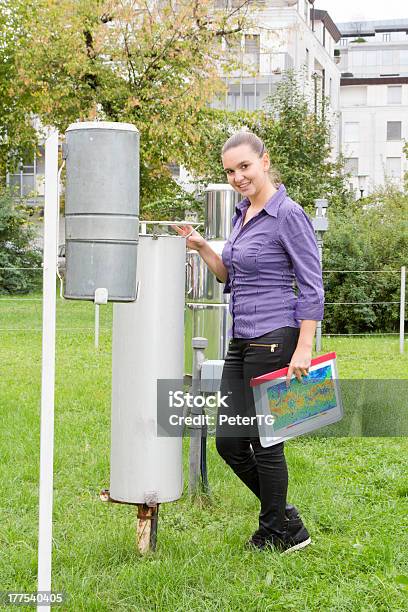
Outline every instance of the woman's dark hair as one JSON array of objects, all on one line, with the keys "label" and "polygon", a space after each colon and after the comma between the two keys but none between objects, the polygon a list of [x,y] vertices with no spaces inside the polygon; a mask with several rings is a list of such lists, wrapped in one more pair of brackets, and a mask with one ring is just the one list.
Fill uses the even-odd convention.
[{"label": "woman's dark hair", "polygon": [[[224,144],[222,148],[221,155],[231,149],[241,145],[249,145],[253,151],[255,153],[261,158],[267,150],[263,141],[257,135],[252,132],[244,130],[232,134]],[[275,186],[279,186],[282,181],[279,172],[271,165],[269,170],[269,174],[271,181]]]}]

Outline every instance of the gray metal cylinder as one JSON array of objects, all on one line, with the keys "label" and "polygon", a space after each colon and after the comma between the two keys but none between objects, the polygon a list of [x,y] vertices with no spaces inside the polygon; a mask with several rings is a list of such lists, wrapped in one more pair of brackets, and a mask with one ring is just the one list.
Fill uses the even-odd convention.
[{"label": "gray metal cylinder", "polygon": [[221,240],[226,241],[231,231],[231,221],[235,211],[235,207],[239,200],[242,199],[240,194],[233,189],[229,184],[209,184],[206,189],[205,208],[205,238],[208,240]]},{"label": "gray metal cylinder", "polygon": [[[229,302],[228,294],[223,294],[224,284],[218,282],[215,276],[201,257],[197,251],[188,250],[186,256],[187,265],[186,292],[188,302],[204,302],[221,304]],[[220,240],[208,240],[207,242],[214,251],[221,256],[225,242]]]},{"label": "gray metal cylinder", "polygon": [[157,381],[162,379],[183,381],[184,325],[184,273],[186,240],[178,236],[158,236],[156,240],[150,235],[140,235],[137,278],[140,284],[137,301],[129,304],[115,304],[113,314],[112,367],[112,414],[110,495],[114,500],[132,503],[158,503],[176,500],[181,496],[183,487],[182,460],[182,437],[157,437]]},{"label": "gray metal cylinder", "polygon": [[[186,351],[190,351],[192,336],[203,336],[209,339],[209,344],[205,355],[209,359],[224,359],[228,345],[228,330],[231,326],[232,322],[228,307],[229,301],[229,294],[223,294],[224,284],[218,282],[214,275],[196,251],[187,251],[186,261]],[[205,225],[204,236],[213,250],[220,256],[232,228],[232,218],[235,213],[236,204],[240,201],[241,195],[228,184],[209,184],[206,190],[205,209]],[[186,358],[186,371],[191,371],[190,360]]]},{"label": "gray metal cylinder", "polygon": [[139,132],[135,126],[125,123],[99,122],[71,123],[66,132],[66,142],[64,153],[66,160],[65,224],[66,246],[66,267],[65,298],[93,300],[96,288],[107,288],[109,301],[133,301],[136,297],[136,275],[139,222]]}]

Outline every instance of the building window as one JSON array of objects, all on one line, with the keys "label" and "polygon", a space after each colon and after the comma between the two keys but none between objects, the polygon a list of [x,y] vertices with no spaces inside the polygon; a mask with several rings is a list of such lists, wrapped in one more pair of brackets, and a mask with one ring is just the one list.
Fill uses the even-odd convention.
[{"label": "building window", "polygon": [[41,201],[37,198],[44,196],[45,152],[44,146],[40,146],[36,154],[27,153],[16,165],[11,172],[7,174],[6,181],[7,185],[11,188],[15,197],[23,197],[28,198],[29,203],[33,204]]},{"label": "building window", "polygon": [[387,124],[387,141],[392,141],[401,140],[402,128],[402,122],[400,121],[388,121]]},{"label": "building window", "polygon": [[383,42],[390,42],[391,40],[391,33],[384,33],[383,32],[382,37]]},{"label": "building window", "polygon": [[245,53],[254,54],[258,54],[259,56],[260,50],[260,36],[258,35],[254,35],[250,34],[252,35],[245,35]]},{"label": "building window", "polygon": [[253,111],[257,109],[257,102],[259,98],[259,93],[256,92],[255,87],[255,83],[251,84],[243,84],[243,102],[242,100],[243,109],[249,111]]},{"label": "building window", "polygon": [[346,158],[345,161],[345,171],[347,174],[351,174],[351,176],[358,176],[358,158]]},{"label": "building window", "polygon": [[347,107],[358,106],[363,106],[367,105],[367,87],[362,86],[362,87],[349,86],[347,87],[341,87],[341,93],[342,105]]},{"label": "building window", "polygon": [[375,51],[367,51],[366,54],[366,62],[367,66],[377,66],[377,52]]},{"label": "building window", "polygon": [[388,86],[387,89],[387,103],[390,104],[401,104],[402,100],[402,86]]},{"label": "building window", "polygon": [[347,46],[348,44],[348,38],[341,38],[340,41],[340,46]]},{"label": "building window", "polygon": [[36,173],[39,175],[45,175],[45,147],[44,145],[40,145],[38,149],[38,151],[35,157],[35,165]]},{"label": "building window", "polygon": [[326,78],[325,69],[322,69],[321,91],[323,109],[324,109],[324,105],[326,94]]},{"label": "building window", "polygon": [[393,63],[393,51],[391,50],[385,50],[387,51],[382,51],[382,61],[383,65],[387,65],[391,66]]},{"label": "building window", "polygon": [[235,83],[233,84],[229,84],[227,99],[227,109],[231,111],[235,111],[241,109],[241,87],[239,83]]},{"label": "building window", "polygon": [[398,179],[401,178],[401,158],[399,157],[387,157],[386,160],[386,176],[390,178]]},{"label": "building window", "polygon": [[359,125],[361,125],[357,122],[345,122],[344,127],[344,141],[345,143],[349,143],[358,142],[359,140]]},{"label": "building window", "polygon": [[365,63],[366,59],[366,52],[360,50],[356,50],[358,51],[353,52],[351,57],[353,66],[361,66]]}]

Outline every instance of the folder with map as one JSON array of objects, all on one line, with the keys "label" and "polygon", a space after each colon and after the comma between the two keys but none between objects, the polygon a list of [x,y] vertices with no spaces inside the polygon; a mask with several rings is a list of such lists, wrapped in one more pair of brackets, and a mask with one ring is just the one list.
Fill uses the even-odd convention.
[{"label": "folder with map", "polygon": [[286,382],[288,367],[251,379],[256,410],[261,446],[267,447],[334,423],[340,420],[343,416],[336,362],[336,354],[333,352],[320,356],[312,360],[308,376],[303,376],[300,382],[293,376],[287,389]]}]

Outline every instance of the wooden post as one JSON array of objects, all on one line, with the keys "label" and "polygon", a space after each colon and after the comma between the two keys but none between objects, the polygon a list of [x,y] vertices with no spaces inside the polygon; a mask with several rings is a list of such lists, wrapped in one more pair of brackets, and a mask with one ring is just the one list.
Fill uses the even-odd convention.
[{"label": "wooden post", "polygon": [[159,508],[159,503],[154,506],[149,506],[146,504],[139,504],[138,509],[136,527],[136,544],[138,549],[141,554],[145,554],[156,549],[158,516]]},{"label": "wooden post", "polygon": [[[141,554],[145,554],[156,549],[159,503],[151,503],[151,505],[143,504],[130,504],[137,506],[136,533],[136,545],[138,550]],[[119,501],[111,498],[109,489],[103,489],[99,494],[101,501],[114,503],[127,504],[127,502]]]}]

